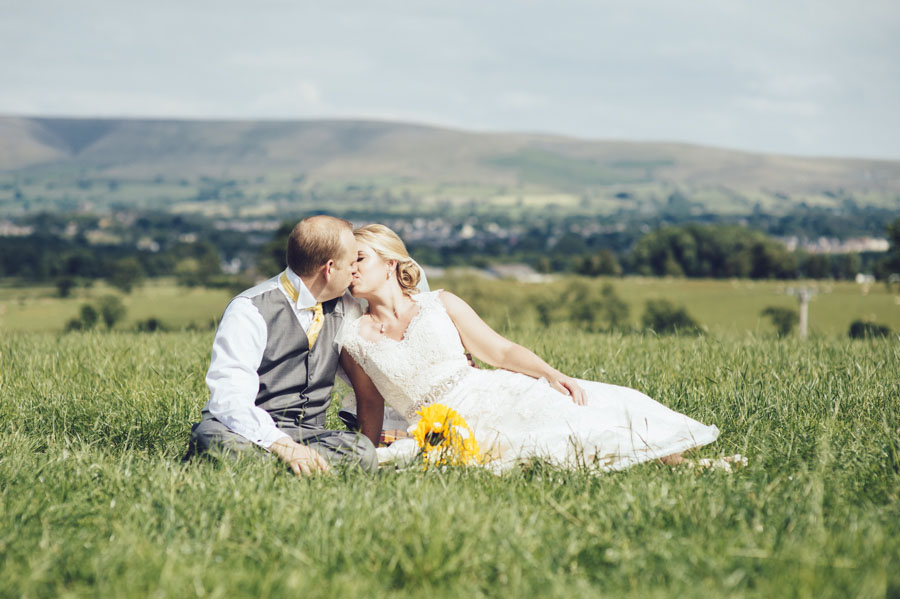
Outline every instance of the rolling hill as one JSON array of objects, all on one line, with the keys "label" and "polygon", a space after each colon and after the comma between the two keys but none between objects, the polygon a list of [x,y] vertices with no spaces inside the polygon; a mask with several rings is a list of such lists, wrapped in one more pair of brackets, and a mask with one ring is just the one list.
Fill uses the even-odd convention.
[{"label": "rolling hill", "polygon": [[179,204],[204,200],[203,189],[231,186],[233,193],[215,193],[213,200],[255,205],[292,193],[337,193],[365,189],[370,194],[400,194],[424,202],[482,201],[498,205],[529,206],[550,202],[603,212],[644,203],[659,204],[677,190],[695,206],[714,212],[738,212],[761,208],[779,212],[800,203],[834,206],[846,201],[900,210],[900,161],[795,157],[753,153],[684,144],[591,140],[551,135],[516,133],[480,133],[401,123],[364,121],[217,121],[0,117],[0,209],[8,213],[31,201],[31,208],[62,202],[66,208],[79,203]]}]

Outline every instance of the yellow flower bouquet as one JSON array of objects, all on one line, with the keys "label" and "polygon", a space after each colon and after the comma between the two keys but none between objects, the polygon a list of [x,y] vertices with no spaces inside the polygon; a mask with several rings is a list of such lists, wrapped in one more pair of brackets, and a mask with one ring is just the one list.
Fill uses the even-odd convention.
[{"label": "yellow flower bouquet", "polygon": [[463,417],[454,410],[436,402],[421,408],[417,413],[420,417],[413,435],[424,459],[426,468],[431,465],[464,465],[477,463],[479,455],[479,447],[471,430]]}]

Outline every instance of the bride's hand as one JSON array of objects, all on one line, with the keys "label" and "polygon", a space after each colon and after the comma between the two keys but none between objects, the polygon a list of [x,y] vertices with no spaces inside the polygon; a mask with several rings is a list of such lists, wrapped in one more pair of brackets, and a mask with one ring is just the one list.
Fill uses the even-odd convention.
[{"label": "bride's hand", "polygon": [[584,391],[577,383],[575,379],[566,376],[562,376],[551,381],[550,382],[552,387],[566,395],[570,396],[575,404],[583,406],[586,405],[586,397]]}]

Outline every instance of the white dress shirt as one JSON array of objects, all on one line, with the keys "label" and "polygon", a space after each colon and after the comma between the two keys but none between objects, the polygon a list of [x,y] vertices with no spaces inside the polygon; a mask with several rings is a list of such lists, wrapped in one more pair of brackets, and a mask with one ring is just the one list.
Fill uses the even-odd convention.
[{"label": "white dress shirt", "polygon": [[[299,294],[296,302],[292,301],[279,281],[280,274],[241,294],[229,304],[218,327],[213,344],[211,362],[205,379],[211,395],[206,407],[211,415],[231,430],[266,449],[274,442],[288,435],[278,429],[269,413],[254,405],[259,389],[258,369],[267,343],[267,325],[250,298],[277,287],[284,294],[303,329],[307,331],[314,318],[313,311],[305,308],[314,307],[317,302],[299,277],[289,267],[284,272]],[[356,301],[346,292],[342,299],[345,309]]]}]

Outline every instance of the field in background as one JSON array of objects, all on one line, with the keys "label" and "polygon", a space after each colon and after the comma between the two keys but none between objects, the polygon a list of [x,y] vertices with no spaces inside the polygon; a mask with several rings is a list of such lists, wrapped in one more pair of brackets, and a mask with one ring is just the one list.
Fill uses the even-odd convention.
[{"label": "field in background", "polygon": [[173,281],[164,280],[151,282],[125,295],[100,282],[87,289],[81,288],[74,290],[71,297],[60,300],[53,285],[28,287],[0,286],[0,330],[8,331],[50,332],[63,330],[68,320],[77,316],[81,305],[92,302],[104,295],[111,294],[118,295],[126,306],[127,314],[117,328],[124,329],[133,328],[137,322],[151,318],[161,319],[165,325],[177,329],[190,327],[199,328],[211,328],[211,321],[217,321],[233,294],[229,290],[178,286]]},{"label": "field in background", "polygon": [[489,281],[451,276],[434,280],[432,287],[451,290],[467,300],[493,325],[500,327],[509,322],[516,321],[529,325],[537,323],[536,302],[556,297],[574,283],[588,285],[597,297],[603,285],[611,283],[617,294],[629,305],[631,324],[638,328],[646,300],[663,298],[684,306],[697,321],[715,335],[742,335],[750,332],[764,335],[775,332],[770,321],[759,313],[768,306],[798,307],[798,301],[787,292],[800,287],[808,287],[817,291],[809,307],[810,333],[845,336],[851,322],[858,319],[875,321],[887,324],[895,331],[900,330],[900,288],[890,293],[884,285],[859,285],[855,283],[823,281],[790,281],[710,280],[634,277],[616,279],[565,277],[551,284],[526,284],[503,281]]},{"label": "field in background", "polygon": [[40,334],[3,332],[0,343],[0,597],[363,597],[736,597],[896,597],[900,591],[900,364],[897,340],[856,341],[821,336],[806,343],[744,335],[738,338],[625,336],[529,328],[512,319],[509,334],[564,371],[640,389],[669,406],[720,428],[721,438],[698,455],[746,454],[750,466],[732,474],[670,469],[654,463],[607,475],[562,471],[538,463],[498,478],[478,469],[435,472],[383,470],[373,477],[349,471],[299,482],[276,463],[250,460],[233,464],[180,464],[189,429],[207,397],[203,381],[213,332]]},{"label": "field in background", "polygon": [[[646,300],[664,298],[685,306],[691,315],[715,335],[771,334],[775,328],[759,313],[767,306],[797,307],[797,301],[786,291],[803,285],[816,289],[817,293],[809,306],[811,333],[845,337],[852,321],[860,319],[886,324],[895,332],[900,331],[900,288],[890,293],[883,284],[864,285],[828,281],[798,282],[664,279],[633,277],[618,279],[561,278],[551,283],[532,284],[484,279],[471,273],[449,271],[450,275],[430,280],[431,287],[448,289],[468,300],[492,326],[505,331],[514,321],[517,326],[535,326],[538,321],[535,303],[557,297],[576,281],[592,287],[598,296],[601,286],[609,282],[629,306],[631,324],[638,327]],[[169,328],[206,328],[220,316],[232,295],[229,290],[180,287],[168,280],[151,282],[122,298],[128,310],[126,317],[116,328],[132,330],[137,322],[153,317],[160,319]],[[76,316],[81,305],[107,293],[118,293],[98,282],[90,289],[78,288],[71,298],[59,299],[53,286],[33,287],[0,286],[0,331],[61,331],[69,319]]]}]

